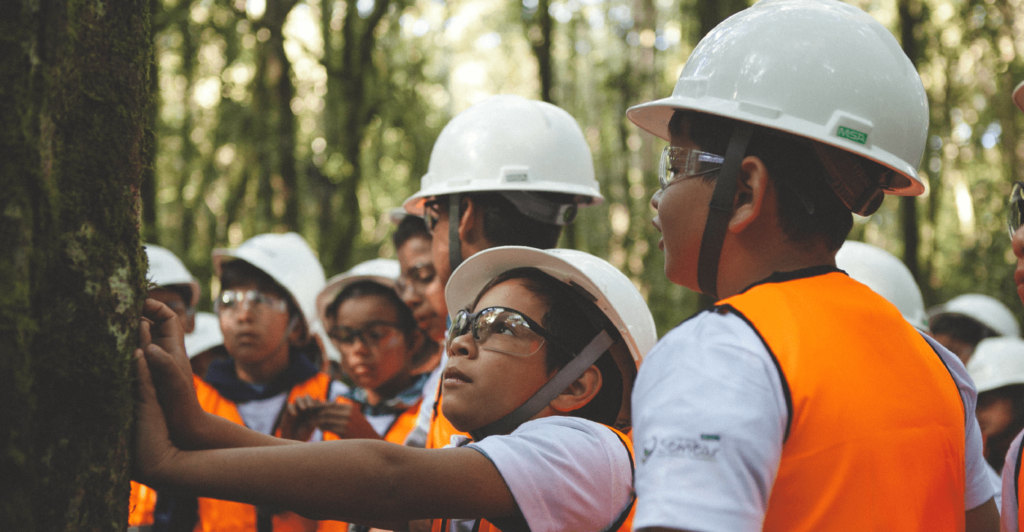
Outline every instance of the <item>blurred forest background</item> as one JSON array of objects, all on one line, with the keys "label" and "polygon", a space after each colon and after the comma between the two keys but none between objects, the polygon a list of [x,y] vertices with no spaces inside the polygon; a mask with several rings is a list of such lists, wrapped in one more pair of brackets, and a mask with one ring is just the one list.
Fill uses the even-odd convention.
[{"label": "blurred forest background", "polygon": [[[252,235],[268,231],[298,230],[317,250],[329,276],[375,256],[392,257],[390,212],[419,187],[436,136],[451,117],[489,94],[509,93],[556,103],[577,118],[590,144],[605,204],[584,210],[559,244],[603,256],[632,277],[648,298],[661,334],[700,308],[700,297],[666,281],[648,199],[657,186],[657,156],[665,143],[640,131],[624,118],[628,106],[669,95],[685,60],[700,37],[720,21],[751,2],[735,0],[151,0],[156,59],[153,67],[155,164],[143,182],[143,240],[168,247],[179,254],[205,287],[202,306],[208,309],[214,286],[210,254],[214,247],[235,246]],[[928,307],[965,292],[983,292],[1000,298],[1019,314],[1021,309],[1012,280],[1014,261],[1005,224],[1005,205],[1012,181],[1024,179],[1024,115],[1014,108],[1009,93],[1024,76],[1024,15],[1019,0],[850,0],[889,27],[918,68],[931,103],[931,132],[920,170],[928,192],[917,199],[889,198],[875,216],[857,219],[852,238],[878,245],[903,258],[919,280]]]}]

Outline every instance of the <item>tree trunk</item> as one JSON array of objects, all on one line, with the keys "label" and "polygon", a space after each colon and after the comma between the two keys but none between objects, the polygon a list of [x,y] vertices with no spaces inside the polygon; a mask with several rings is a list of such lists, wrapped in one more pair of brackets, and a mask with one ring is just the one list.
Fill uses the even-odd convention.
[{"label": "tree trunk", "polygon": [[130,351],[137,343],[139,312],[145,290],[145,259],[139,243],[139,189],[143,173],[151,165],[152,137],[147,133],[151,99],[149,77],[152,58],[149,0],[128,0],[115,5],[55,0],[15,1],[0,20],[0,154],[0,296],[0,426],[4,427],[0,460],[0,530],[37,531],[109,530],[127,524],[128,471],[133,405]]},{"label": "tree trunk", "polygon": [[[900,214],[904,248],[903,261],[916,279],[919,286],[923,284],[918,259],[918,255],[920,244],[916,197],[901,197],[900,202]],[[899,0],[899,7],[902,47],[913,64],[917,65],[919,58],[919,50],[915,33],[915,29],[921,16],[921,6],[914,0]]]}]

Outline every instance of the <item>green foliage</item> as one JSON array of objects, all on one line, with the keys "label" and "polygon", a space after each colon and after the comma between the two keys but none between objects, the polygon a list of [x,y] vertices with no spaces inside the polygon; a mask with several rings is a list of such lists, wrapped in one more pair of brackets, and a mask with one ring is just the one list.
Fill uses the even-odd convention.
[{"label": "green foliage", "polygon": [[[434,139],[449,118],[485,95],[503,92],[548,99],[576,116],[590,144],[605,203],[585,210],[566,232],[560,245],[586,250],[606,258],[631,276],[646,294],[661,334],[708,302],[666,280],[648,201],[656,185],[656,157],[663,143],[632,126],[624,117],[627,107],[669,94],[691,48],[714,24],[748,4],[745,0],[610,0],[603,2],[448,0],[268,2],[267,14],[246,13],[243,2],[163,1],[157,37],[162,107],[158,124],[157,200],[159,242],[177,252],[208,288],[211,248],[236,244],[260,230],[299,230],[318,250],[329,275],[366,259],[392,255],[388,213],[418,188]],[[979,0],[849,0],[890,26],[914,57],[930,98],[932,123],[921,171],[929,192],[916,201],[916,223],[904,226],[897,200],[889,199],[878,214],[858,222],[852,236],[902,255],[908,229],[920,238],[916,253],[921,287],[930,306],[968,290],[991,294],[1020,310],[1010,276],[1014,262],[1003,226],[1003,204],[1011,182],[1024,178],[1019,113],[1010,102],[1009,91],[1024,77],[1019,38],[1012,33],[1020,3]],[[277,11],[294,91],[287,109],[295,114],[292,140],[261,130],[258,103],[271,88],[258,72],[261,35],[273,6],[291,7],[285,18]],[[295,183],[284,177],[282,149],[294,158]],[[284,215],[294,202],[297,215]]]}]

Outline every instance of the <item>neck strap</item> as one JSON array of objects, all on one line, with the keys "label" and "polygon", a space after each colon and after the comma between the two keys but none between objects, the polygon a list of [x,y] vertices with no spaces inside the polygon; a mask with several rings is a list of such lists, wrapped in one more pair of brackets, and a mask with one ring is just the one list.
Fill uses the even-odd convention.
[{"label": "neck strap", "polygon": [[560,370],[526,402],[505,416],[483,427],[469,432],[474,441],[479,441],[489,435],[508,434],[538,413],[596,362],[601,355],[606,352],[613,342],[607,331],[602,330],[583,350]]},{"label": "neck strap", "polygon": [[461,207],[461,195],[458,193],[453,193],[449,197],[449,272],[454,272],[462,262],[461,243],[460,241],[459,230],[461,219],[460,211]]},{"label": "neck strap", "polygon": [[731,217],[741,163],[753,130],[753,125],[741,122],[737,124],[732,134],[725,156],[725,160],[716,183],[710,203],[708,216],[702,238],[698,261],[698,286],[704,294],[714,299],[718,299],[717,290],[718,267],[728,223]]}]

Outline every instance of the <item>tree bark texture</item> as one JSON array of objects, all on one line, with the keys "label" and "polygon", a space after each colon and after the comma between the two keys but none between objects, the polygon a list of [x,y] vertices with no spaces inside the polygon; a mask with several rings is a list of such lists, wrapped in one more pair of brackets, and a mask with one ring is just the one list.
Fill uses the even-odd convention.
[{"label": "tree bark texture", "polygon": [[82,0],[27,0],[6,3],[5,15],[0,18],[0,178],[0,428],[0,530],[39,531],[115,530],[126,526],[133,404],[131,361],[145,285],[145,258],[139,243],[139,185],[150,163],[152,138],[147,129],[151,101],[150,68],[152,53],[148,0],[128,0],[115,4]]}]

